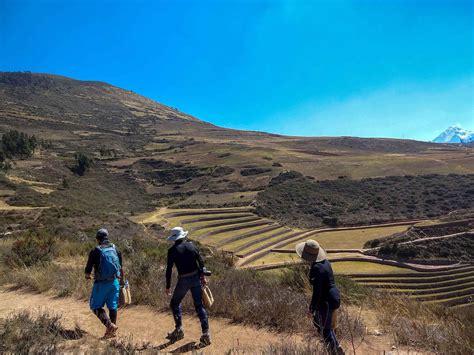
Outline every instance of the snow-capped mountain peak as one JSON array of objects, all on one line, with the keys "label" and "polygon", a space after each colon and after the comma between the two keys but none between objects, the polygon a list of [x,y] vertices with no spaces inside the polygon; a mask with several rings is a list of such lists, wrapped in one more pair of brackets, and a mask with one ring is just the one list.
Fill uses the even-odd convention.
[{"label": "snow-capped mountain peak", "polygon": [[474,141],[474,131],[464,129],[459,125],[455,125],[450,127],[443,132],[437,137],[432,142],[439,143],[466,143]]}]

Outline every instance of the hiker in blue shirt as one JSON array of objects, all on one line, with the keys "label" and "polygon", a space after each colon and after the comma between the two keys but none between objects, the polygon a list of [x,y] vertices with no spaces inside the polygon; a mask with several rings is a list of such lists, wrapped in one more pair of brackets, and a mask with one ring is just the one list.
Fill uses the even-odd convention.
[{"label": "hiker in blue shirt", "polygon": [[340,294],[338,289],[335,284],[333,272],[325,250],[315,241],[311,239],[296,245],[296,252],[302,259],[311,263],[309,278],[310,283],[313,288],[313,292],[308,314],[313,320],[314,325],[323,338],[329,354],[340,355],[345,353],[338,342],[332,324],[335,310],[340,307]]},{"label": "hiker in blue shirt", "polygon": [[[94,249],[90,251],[87,263],[85,269],[85,278],[89,280],[92,279],[91,273],[94,271],[94,283],[90,299],[90,307],[93,312],[106,327],[104,338],[110,338],[115,336],[118,328],[116,324],[117,322],[117,312],[119,300],[120,286],[123,282],[122,257],[121,253],[115,245],[109,242],[108,238],[109,234],[106,228],[97,230],[96,237],[98,244]],[[106,304],[109,311],[109,317],[103,308]]]}]

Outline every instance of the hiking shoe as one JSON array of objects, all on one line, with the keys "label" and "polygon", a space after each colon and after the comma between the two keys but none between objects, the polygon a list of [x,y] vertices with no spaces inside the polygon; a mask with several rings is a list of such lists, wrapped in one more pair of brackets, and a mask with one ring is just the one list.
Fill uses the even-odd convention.
[{"label": "hiking shoe", "polygon": [[184,338],[184,331],[181,329],[176,329],[172,332],[168,333],[168,336],[167,334],[166,339],[170,340],[171,342],[175,342],[180,340]]},{"label": "hiking shoe", "polygon": [[207,346],[211,344],[211,339],[209,334],[203,334],[200,338],[200,344],[203,346]]},{"label": "hiking shoe", "polygon": [[114,324],[112,323],[106,330],[106,331],[102,339],[108,339],[116,337],[116,333],[118,329],[118,327]]}]

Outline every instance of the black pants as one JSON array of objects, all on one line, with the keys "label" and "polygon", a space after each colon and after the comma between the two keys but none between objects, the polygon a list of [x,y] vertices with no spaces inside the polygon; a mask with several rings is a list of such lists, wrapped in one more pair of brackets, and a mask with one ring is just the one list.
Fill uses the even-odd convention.
[{"label": "black pants", "polygon": [[189,290],[191,291],[196,312],[200,320],[203,334],[209,332],[209,327],[208,316],[203,304],[202,299],[200,278],[197,274],[192,276],[179,278],[170,303],[170,306],[172,310],[175,322],[176,328],[180,328],[182,325],[182,317],[181,302]]},{"label": "black pants", "polygon": [[319,333],[323,338],[328,350],[332,354],[336,354],[339,346],[335,333],[332,327],[332,320],[334,309],[330,309],[328,303],[324,303],[320,305],[314,312],[313,324],[314,324]]},{"label": "black pants", "polygon": [[111,326],[111,322],[112,323],[116,325],[117,321],[117,310],[109,310],[109,318],[106,313],[106,311],[102,308],[100,308],[93,311],[93,312],[99,319],[107,328]]}]

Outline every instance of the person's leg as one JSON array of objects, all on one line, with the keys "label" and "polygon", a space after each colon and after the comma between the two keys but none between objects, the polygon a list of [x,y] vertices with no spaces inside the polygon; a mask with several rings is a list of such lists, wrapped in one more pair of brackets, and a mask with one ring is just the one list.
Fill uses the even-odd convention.
[{"label": "person's leg", "polygon": [[334,310],[330,309],[326,303],[324,306],[320,307],[320,311],[322,319],[322,335],[328,349],[331,354],[336,354],[339,347],[339,344],[337,340],[333,329],[332,328],[332,318]]},{"label": "person's leg", "polygon": [[195,276],[197,277],[193,280],[193,284],[191,288],[192,295],[195,308],[197,314],[199,318],[201,323],[202,333],[204,334],[208,334],[209,330],[208,315],[204,307],[202,300],[202,293],[200,281],[199,276]]},{"label": "person's leg", "polygon": [[118,311],[117,309],[113,310],[114,309],[109,309],[109,317],[112,323],[116,325],[117,325],[117,319]]},{"label": "person's leg", "polygon": [[313,324],[315,327],[318,333],[321,334],[322,332],[323,327],[322,326],[322,318],[318,310],[313,313]]},{"label": "person's leg", "polygon": [[170,305],[173,315],[176,329],[182,329],[182,317],[181,302],[184,297],[189,289],[189,285],[185,279],[179,279],[177,284],[174,290],[173,295],[171,299]]},{"label": "person's leg", "polygon": [[108,290],[106,300],[107,307],[109,310],[109,316],[112,323],[116,325],[117,323],[117,317],[119,300],[120,292],[120,285],[118,280],[117,279],[107,285]]},{"label": "person's leg", "polygon": [[106,300],[106,291],[102,283],[94,283],[90,299],[90,308],[92,311],[106,327],[110,327],[111,323],[109,318],[103,308],[105,304]]},{"label": "person's leg", "polygon": [[102,308],[98,308],[98,309],[93,310],[93,312],[99,319],[105,327],[109,328],[111,325],[111,321],[107,315],[106,311]]}]

